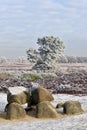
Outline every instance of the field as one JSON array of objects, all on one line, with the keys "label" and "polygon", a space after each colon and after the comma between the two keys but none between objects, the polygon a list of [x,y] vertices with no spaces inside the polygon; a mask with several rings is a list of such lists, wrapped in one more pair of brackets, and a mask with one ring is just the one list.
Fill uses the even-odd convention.
[{"label": "field", "polygon": [[[14,60],[15,61],[11,61],[4,63],[0,64],[0,86],[3,86],[1,87],[5,86],[9,87],[22,85],[26,87],[28,86],[29,82],[33,81],[34,82],[38,83],[48,89],[53,93],[61,93],[76,94],[80,93],[85,94],[87,94],[87,63],[74,63],[60,64],[56,64],[56,70],[44,71],[46,72],[32,70],[32,66],[35,64],[32,64],[27,61],[23,62],[19,62]],[[2,88],[0,87],[0,91]],[[15,83],[14,81],[15,79]],[[36,80],[37,79],[39,80]]]},{"label": "field", "polygon": [[[27,60],[20,60],[22,61],[15,59],[8,59],[5,61],[0,63],[0,72],[9,72],[22,71],[20,72],[27,71],[31,71],[32,67],[33,65],[34,67],[34,63],[31,63]],[[60,63],[55,65],[58,70],[60,69],[61,71],[65,72],[69,71],[82,70],[87,71],[87,63]]]},{"label": "field", "polygon": [[[32,66],[35,64],[30,64],[29,62],[25,62],[21,63],[13,61],[13,62],[6,63],[0,64],[0,130],[36,130],[34,129],[43,130],[86,130],[87,128],[87,64],[83,63],[69,64],[57,64],[56,66],[57,70],[55,72],[54,70],[49,72],[50,71],[40,72],[32,71]],[[6,97],[6,92],[5,87],[14,87],[15,90],[15,87],[13,86],[20,86],[29,87],[29,84],[31,81],[40,85],[41,85],[46,88],[52,93],[54,97],[54,101],[52,103],[54,106],[55,107],[57,103],[66,101],[71,100],[79,101],[81,104],[84,111],[83,114],[72,116],[67,116],[63,115],[63,117],[59,119],[49,119],[42,120],[31,117],[21,120],[10,121],[5,119],[5,116],[3,116],[4,109],[7,102]],[[63,111],[61,110],[60,110],[61,112]]]}]

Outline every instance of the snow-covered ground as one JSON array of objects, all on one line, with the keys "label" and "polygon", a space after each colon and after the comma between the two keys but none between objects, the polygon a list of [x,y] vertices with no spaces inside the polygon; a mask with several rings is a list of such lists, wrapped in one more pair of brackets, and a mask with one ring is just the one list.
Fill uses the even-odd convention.
[{"label": "snow-covered ground", "polygon": [[[56,104],[60,102],[64,102],[70,100],[75,100],[80,101],[81,104],[84,111],[84,113],[80,115],[70,116],[65,116],[60,119],[53,119],[47,120],[49,119],[42,120],[33,118],[29,119],[22,120],[18,121],[19,120],[13,121],[7,121],[4,119],[5,120],[0,120],[0,130],[87,130],[87,96],[77,96],[61,94],[56,94],[58,95],[53,95],[55,100],[51,103],[55,106],[56,106]],[[0,113],[4,111],[5,106],[7,102],[6,99],[6,94],[0,93]]]}]

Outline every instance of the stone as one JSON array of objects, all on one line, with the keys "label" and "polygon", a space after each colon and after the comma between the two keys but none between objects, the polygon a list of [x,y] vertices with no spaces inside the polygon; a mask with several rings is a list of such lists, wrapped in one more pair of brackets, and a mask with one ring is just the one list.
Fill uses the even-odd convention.
[{"label": "stone", "polygon": [[82,113],[83,111],[81,107],[81,105],[79,101],[68,101],[64,103],[63,108],[64,113],[69,115],[73,115]]},{"label": "stone", "polygon": [[54,99],[51,93],[46,89],[42,87],[38,87],[38,88],[33,91],[32,91],[31,104],[31,105],[35,105],[41,102],[46,101],[50,101],[54,100]]},{"label": "stone", "polygon": [[58,114],[55,109],[49,101],[46,101],[42,102],[38,104],[37,103],[36,110],[36,117],[39,118],[57,118],[58,116]]},{"label": "stone", "polygon": [[29,102],[30,97],[28,93],[29,92],[24,91],[18,94],[11,94],[9,95],[8,93],[7,98],[8,103],[14,103],[15,102],[19,104],[24,104]]},{"label": "stone", "polygon": [[26,116],[26,112],[23,108],[22,106],[17,103],[12,103],[8,105],[7,109],[6,118],[10,120],[19,119],[24,118]]}]

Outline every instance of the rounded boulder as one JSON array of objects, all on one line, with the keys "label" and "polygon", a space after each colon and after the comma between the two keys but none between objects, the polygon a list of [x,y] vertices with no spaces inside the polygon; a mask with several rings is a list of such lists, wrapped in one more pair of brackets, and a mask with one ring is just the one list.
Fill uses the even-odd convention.
[{"label": "rounded boulder", "polygon": [[38,104],[37,103],[36,110],[36,114],[37,118],[57,118],[58,116],[58,114],[56,110],[49,101],[46,101],[42,102]]},{"label": "rounded boulder", "polygon": [[10,120],[18,119],[23,118],[26,116],[26,112],[23,108],[22,106],[17,103],[12,103],[8,105],[7,109],[6,118]]},{"label": "rounded boulder", "polygon": [[81,109],[81,105],[79,101],[69,101],[65,102],[63,106],[63,110],[65,114],[68,114],[73,115],[71,114],[75,115],[73,114],[79,114],[83,112],[82,107]]},{"label": "rounded boulder", "polygon": [[54,99],[51,93],[46,89],[42,87],[39,87],[33,91],[32,92],[32,97],[31,102],[34,106],[35,105],[41,102],[46,101],[50,101],[54,100]]}]

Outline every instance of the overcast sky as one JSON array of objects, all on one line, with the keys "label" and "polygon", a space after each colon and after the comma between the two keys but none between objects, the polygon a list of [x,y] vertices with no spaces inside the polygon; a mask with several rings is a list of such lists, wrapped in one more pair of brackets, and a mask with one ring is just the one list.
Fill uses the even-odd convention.
[{"label": "overcast sky", "polygon": [[0,0],[0,56],[3,56],[13,58],[20,56],[26,56],[26,50],[29,48],[34,47],[32,48],[37,48],[36,42],[38,37],[42,37],[48,35],[59,36],[65,43],[66,49],[65,53],[69,55],[87,56],[87,0]]}]

